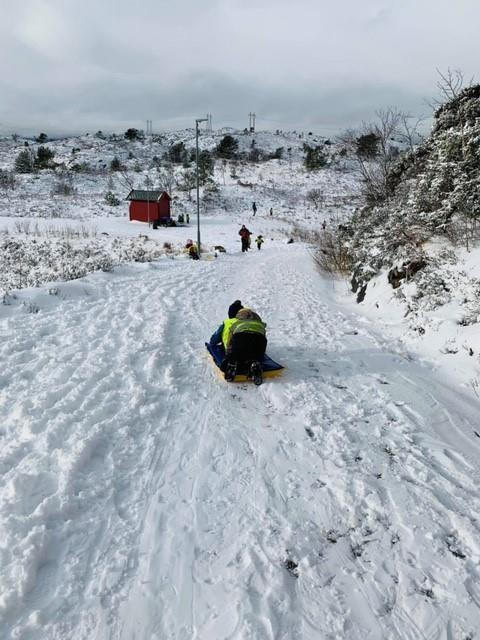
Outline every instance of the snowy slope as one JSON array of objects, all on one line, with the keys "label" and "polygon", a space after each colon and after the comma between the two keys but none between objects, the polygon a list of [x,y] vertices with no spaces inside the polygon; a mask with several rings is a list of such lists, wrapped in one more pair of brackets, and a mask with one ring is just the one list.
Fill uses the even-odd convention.
[{"label": "snowy slope", "polygon": [[[0,215],[14,217],[90,219],[111,216],[120,217],[128,214],[128,203],[124,201],[132,186],[139,188],[167,189],[172,197],[172,215],[176,218],[180,212],[194,214],[196,207],[192,194],[184,189],[185,174],[194,171],[194,164],[184,168],[181,163],[172,165],[163,159],[173,144],[183,143],[190,152],[195,149],[195,131],[189,129],[161,134],[142,141],[128,141],[122,136],[109,136],[106,140],[89,135],[49,141],[45,144],[54,154],[54,168],[44,169],[34,174],[15,174],[15,189],[0,188]],[[251,211],[251,200],[256,200],[260,212],[268,212],[272,206],[276,216],[290,216],[301,207],[310,215],[315,214],[315,208],[306,196],[313,189],[321,190],[325,199],[322,220],[333,212],[327,208],[339,204],[339,200],[347,196],[349,209],[356,203],[359,187],[349,171],[349,162],[339,155],[340,145],[324,145],[328,165],[319,171],[307,171],[304,166],[304,154],[303,145],[322,146],[325,140],[306,133],[285,132],[258,132],[250,135],[232,129],[210,132],[202,131],[199,141],[200,149],[213,151],[226,133],[233,134],[238,143],[238,153],[244,157],[228,162],[217,157],[213,178],[217,189],[206,198],[201,197],[202,212],[209,213],[217,209],[230,212]],[[17,155],[26,148],[33,152],[37,151],[39,145],[31,140],[20,139],[14,140],[0,137],[0,170],[13,171]],[[247,161],[245,157],[251,150],[252,143],[266,155],[283,148],[282,160]],[[55,186],[67,177],[75,191],[71,196],[59,195]],[[105,202],[106,191],[112,191],[120,202],[120,206],[111,206]],[[125,168],[125,172],[109,171],[110,163],[116,156]],[[171,170],[172,178],[166,179]]]},{"label": "snowy slope", "polygon": [[[0,638],[37,640],[336,639],[431,639],[472,638],[480,625],[479,536],[480,522],[479,479],[480,440],[477,427],[480,404],[406,352],[399,343],[388,349],[377,327],[338,306],[333,283],[318,277],[306,246],[275,241],[246,256],[232,243],[228,254],[198,263],[176,260],[126,267],[60,285],[60,294],[34,314],[11,313],[1,320],[0,429]],[[283,377],[260,386],[229,385],[219,379],[202,347],[235,297],[254,306],[269,324],[269,353],[288,367]]]}]

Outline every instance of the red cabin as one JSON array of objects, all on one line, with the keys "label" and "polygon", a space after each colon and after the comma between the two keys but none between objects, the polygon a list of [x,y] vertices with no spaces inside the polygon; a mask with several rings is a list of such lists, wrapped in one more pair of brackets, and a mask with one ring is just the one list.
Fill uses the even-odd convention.
[{"label": "red cabin", "polygon": [[134,220],[143,222],[152,223],[156,222],[163,225],[167,225],[171,222],[170,209],[170,204],[171,198],[167,192],[158,190],[141,190],[133,189],[128,195],[126,199],[130,201],[129,210],[130,221]]}]

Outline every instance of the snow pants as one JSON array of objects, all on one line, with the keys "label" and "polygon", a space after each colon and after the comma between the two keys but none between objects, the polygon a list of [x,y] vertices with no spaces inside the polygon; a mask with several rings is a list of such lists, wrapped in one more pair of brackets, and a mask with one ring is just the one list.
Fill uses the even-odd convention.
[{"label": "snow pants", "polygon": [[265,336],[258,333],[251,333],[246,332],[233,335],[226,353],[224,364],[236,363],[239,366],[246,365],[254,361],[262,362],[266,350],[267,340]]}]

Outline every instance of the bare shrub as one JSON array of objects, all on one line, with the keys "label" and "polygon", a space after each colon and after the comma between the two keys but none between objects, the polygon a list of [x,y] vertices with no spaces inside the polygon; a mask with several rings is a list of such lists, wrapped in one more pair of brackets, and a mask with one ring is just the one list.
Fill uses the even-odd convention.
[{"label": "bare shrub", "polygon": [[321,232],[304,230],[294,224],[292,236],[296,239],[306,242],[313,246],[312,256],[315,263],[320,270],[330,274],[350,275],[354,265],[353,257],[350,252],[343,236],[338,228],[334,231],[330,231],[322,230]]},{"label": "bare shrub", "polygon": [[23,221],[19,220],[15,222],[14,227],[16,232],[19,233],[25,233],[27,236],[30,232],[30,222],[29,220]]},{"label": "bare shrub", "polygon": [[53,224],[40,225],[36,222],[34,225],[30,220],[15,221],[14,228],[16,233],[35,236],[41,238],[59,238],[67,240],[72,239],[85,239],[97,237],[98,232],[96,227],[83,224],[73,227],[67,225],[59,227]]},{"label": "bare shrub", "polygon": [[468,87],[473,85],[474,81],[473,77],[466,81],[463,71],[460,69],[451,69],[449,66],[446,71],[441,71],[438,67],[436,70],[438,77],[437,83],[438,97],[434,97],[431,101],[427,101],[427,104],[434,110],[436,110],[443,105],[458,97],[464,87]]},{"label": "bare shrub", "polygon": [[157,174],[155,182],[160,190],[165,191],[171,195],[172,195],[176,183],[175,178],[175,172],[172,163],[167,163],[162,167],[157,167]]},{"label": "bare shrub", "polygon": [[6,191],[10,190],[14,191],[16,182],[15,180],[15,176],[14,172],[6,170],[0,169],[0,188]]},{"label": "bare shrub", "polygon": [[55,182],[51,191],[51,195],[72,196],[78,192],[74,185],[73,175],[69,172],[65,171],[60,174],[59,179]]},{"label": "bare shrub", "polygon": [[346,275],[350,274],[353,267],[353,259],[340,234],[324,230],[321,234],[317,234],[317,241],[313,256],[314,261],[319,269],[328,273]]},{"label": "bare shrub", "polygon": [[322,208],[324,207],[326,198],[321,189],[311,189],[307,194],[307,200],[313,204],[316,209]]},{"label": "bare shrub", "polygon": [[[389,183],[389,177],[398,158],[398,150],[392,143],[402,130],[402,125],[409,120],[407,115],[393,107],[376,111],[376,121],[369,123],[364,123],[359,130],[349,129],[338,138],[350,152],[355,162],[357,171],[363,183],[363,193],[366,203],[372,206],[381,204],[387,201],[392,194]],[[414,135],[410,129],[408,135]]]}]

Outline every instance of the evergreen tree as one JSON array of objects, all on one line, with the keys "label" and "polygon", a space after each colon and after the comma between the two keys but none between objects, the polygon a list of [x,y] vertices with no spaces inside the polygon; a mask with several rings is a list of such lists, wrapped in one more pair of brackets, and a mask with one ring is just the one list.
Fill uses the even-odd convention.
[{"label": "evergreen tree", "polygon": [[204,150],[199,153],[198,163],[199,183],[203,185],[213,173],[214,169],[214,159],[211,153],[207,150]]},{"label": "evergreen tree", "polygon": [[121,162],[117,156],[116,157],[115,155],[110,164],[110,167],[111,171],[120,171],[122,168]]},{"label": "evergreen tree", "polygon": [[254,147],[252,147],[248,155],[248,158],[250,162],[254,162],[254,163],[258,162],[261,158],[261,152],[258,148]]},{"label": "evergreen tree", "polygon": [[284,148],[285,147],[278,147],[272,155],[271,158],[274,159],[279,159],[279,160],[283,158]]},{"label": "evergreen tree", "polygon": [[168,153],[168,158],[171,162],[176,163],[181,163],[185,164],[188,159],[188,153],[185,147],[185,144],[181,141],[174,144],[169,148]]},{"label": "evergreen tree", "polygon": [[33,172],[34,168],[34,161],[32,155],[30,151],[24,148],[17,156],[15,160],[14,166],[16,173],[29,173]]},{"label": "evergreen tree", "polygon": [[141,131],[135,128],[130,128],[125,132],[124,137],[127,139],[131,141],[138,140],[142,140],[144,137],[143,131]]},{"label": "evergreen tree", "polygon": [[53,158],[55,154],[52,150],[47,147],[39,146],[37,150],[35,161],[35,166],[40,169],[47,168],[50,164],[50,162]]},{"label": "evergreen tree", "polygon": [[238,142],[233,136],[226,134],[217,146],[216,151],[217,156],[221,158],[233,159],[236,158],[237,151],[238,147]]},{"label": "evergreen tree", "polygon": [[120,205],[120,201],[118,197],[113,193],[114,192],[110,190],[105,193],[105,203],[111,206],[118,206]]},{"label": "evergreen tree", "polygon": [[356,152],[359,157],[364,158],[374,158],[378,155],[379,149],[380,137],[373,132],[372,132],[359,136],[356,140]]},{"label": "evergreen tree", "polygon": [[308,144],[304,144],[303,149],[305,153],[304,161],[306,169],[310,171],[319,169],[323,167],[327,164],[327,159],[325,155],[321,146],[312,147]]}]

